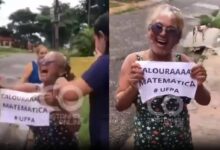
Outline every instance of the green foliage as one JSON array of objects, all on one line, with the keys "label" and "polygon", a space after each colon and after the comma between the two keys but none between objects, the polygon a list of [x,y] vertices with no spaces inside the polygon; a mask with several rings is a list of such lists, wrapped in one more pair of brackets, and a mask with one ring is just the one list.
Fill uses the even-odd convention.
[{"label": "green foliage", "polygon": [[[73,8],[72,9],[68,3],[60,3],[60,13],[59,32],[59,44],[61,48],[64,44],[68,43],[73,33],[76,34],[79,32],[79,28],[80,24],[81,23],[86,21],[86,12],[81,8],[83,7],[77,6]],[[37,20],[38,24],[41,28],[40,31],[41,35],[45,37],[47,44],[48,42],[51,47],[52,45],[53,38],[52,40],[53,34],[53,22],[51,22],[50,9],[50,7],[44,6],[39,7],[40,13],[37,17]]]},{"label": "green foliage", "polygon": [[13,33],[13,32],[5,27],[0,27],[0,36],[6,36],[7,37],[12,35]]},{"label": "green foliage", "polygon": [[[72,46],[76,44],[76,46],[74,46],[83,56],[89,54],[91,55],[92,52],[90,52],[91,48],[91,40],[89,43],[87,40],[92,39],[91,32],[85,33],[81,33],[80,25],[88,22],[89,17],[91,27],[99,15],[107,11],[108,9],[108,1],[98,0],[95,1],[91,0],[91,5],[90,14],[88,18],[88,2],[90,1],[85,0],[81,0],[79,5],[72,8],[70,6],[68,3],[62,3],[60,0],[59,5],[60,18],[59,25],[59,47],[62,48],[66,44],[72,43]],[[38,37],[38,40],[35,33],[39,33],[45,39],[44,43],[50,47],[54,46],[53,45],[54,29],[54,23],[52,19],[51,12],[52,14],[51,7],[47,6],[40,6],[39,11],[41,12],[37,14],[31,12],[29,8],[23,9],[18,10],[13,13],[9,17],[11,21],[8,25],[7,28],[13,32],[13,36],[24,44],[28,41],[40,42]],[[84,45],[85,46],[78,46],[84,44],[79,44],[82,39],[86,40]],[[86,52],[85,47],[90,47]],[[79,36],[80,39],[76,40]],[[83,32],[87,32],[86,30]],[[74,38],[74,43],[73,41]]]},{"label": "green foliage", "polygon": [[32,12],[31,12],[29,8],[25,8],[27,9],[20,9],[16,11],[9,16],[9,20],[12,20],[13,23],[21,24],[28,23],[33,23],[35,20],[37,14],[36,14]]},{"label": "green foliage", "polygon": [[[85,9],[87,14],[89,14],[89,22],[88,22],[90,26],[94,25],[96,19],[102,14],[108,11],[109,9],[109,1],[107,0],[82,0],[81,3],[84,8]],[[89,7],[87,6],[90,6],[90,13],[89,13],[88,9],[89,11]],[[89,3],[90,1],[90,5]]]},{"label": "green foliage", "polygon": [[216,17],[218,15],[219,11],[220,10],[216,10],[214,11],[210,14],[214,17]]},{"label": "green foliage", "polygon": [[31,12],[29,8],[24,8],[26,9],[21,9],[14,12],[9,16],[9,18],[11,21],[8,25],[8,29],[15,32],[13,34],[14,38],[15,38],[20,41],[20,42],[15,45],[19,45],[19,47],[26,47],[28,41],[29,41],[33,43],[37,43],[41,42],[41,40],[35,33],[39,32],[39,27],[36,22],[36,18],[37,14],[32,12]]},{"label": "green foliage", "polygon": [[216,17],[215,18],[211,23],[212,28],[213,27],[220,28],[220,16],[218,16]]},{"label": "green foliage", "polygon": [[122,6],[118,3],[114,2],[112,2],[110,1],[110,8]]},{"label": "green foliage", "polygon": [[75,55],[84,56],[92,56],[92,50],[94,49],[93,36],[93,28],[87,27],[85,27],[80,30],[80,31],[76,36],[72,36],[71,47],[72,50],[77,50],[78,54]]},{"label": "green foliage", "polygon": [[146,0],[144,0],[117,0],[115,1],[128,3],[134,2],[144,1]]},{"label": "green foliage", "polygon": [[4,3],[4,1],[2,0],[0,0],[0,5]]},{"label": "green foliage", "polygon": [[7,56],[16,54],[21,53],[26,53],[27,51],[23,49],[16,48],[12,48],[8,47],[10,48],[4,47],[0,47],[0,57],[6,57]]},{"label": "green foliage", "polygon": [[207,25],[212,22],[212,18],[210,16],[206,15],[201,15],[200,18],[200,25]]},{"label": "green foliage", "polygon": [[206,25],[210,27],[220,28],[220,19],[219,10],[216,10],[212,12],[211,15],[211,16],[206,15],[202,15],[198,18],[200,18],[200,24],[202,25]]},{"label": "green foliage", "polygon": [[89,131],[89,99],[87,95],[84,99],[84,100],[81,110],[81,117],[82,115],[81,125],[80,129],[79,134],[80,147],[83,149],[84,147],[89,145],[90,144]]}]

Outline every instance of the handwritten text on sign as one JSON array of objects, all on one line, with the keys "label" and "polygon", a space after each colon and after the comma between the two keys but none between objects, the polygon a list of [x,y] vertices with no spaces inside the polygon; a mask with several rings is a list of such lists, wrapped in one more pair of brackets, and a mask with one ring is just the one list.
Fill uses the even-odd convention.
[{"label": "handwritten text on sign", "polygon": [[141,98],[141,99],[143,103],[157,96],[165,95],[172,94],[170,95],[181,96],[185,96],[190,98],[194,98],[197,87],[197,81],[191,78],[190,74],[191,70],[194,65],[194,63],[179,62],[165,62],[145,61],[137,61],[141,66],[144,73],[144,77],[145,79],[140,82],[139,85],[139,90]]},{"label": "handwritten text on sign", "polygon": [[4,89],[0,89],[0,122],[29,125],[36,126],[49,126],[49,107],[42,105],[39,103],[40,99],[40,93],[28,93],[20,92],[12,90]]}]

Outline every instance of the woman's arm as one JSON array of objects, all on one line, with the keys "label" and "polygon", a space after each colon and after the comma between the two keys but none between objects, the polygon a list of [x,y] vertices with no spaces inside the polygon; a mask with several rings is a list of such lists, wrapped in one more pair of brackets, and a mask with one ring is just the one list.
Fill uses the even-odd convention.
[{"label": "woman's arm", "polygon": [[[92,91],[97,92],[99,92],[103,90],[103,88],[109,88],[109,56],[107,55],[102,55],[96,60],[82,76],[82,77],[69,82],[65,81],[65,79],[63,78],[60,85],[62,86],[60,88],[58,82],[58,93],[59,97],[66,101],[75,101],[79,99],[79,98],[92,92]],[[104,92],[108,98],[108,93],[107,89]],[[60,78],[58,81],[59,82]]]},{"label": "woman's arm", "polygon": [[31,74],[33,69],[32,67],[32,63],[29,63],[25,66],[23,74],[21,77],[20,82],[23,83],[27,82],[29,77],[30,77]]},{"label": "woman's arm", "polygon": [[[205,68],[200,64],[198,64],[192,68],[191,73],[191,77],[197,80],[198,84],[197,90],[196,91],[195,100],[201,105],[208,105],[210,103],[211,99],[210,92],[205,88],[203,84],[207,77],[207,74]],[[188,62],[192,62],[190,58],[188,56],[184,55],[180,56],[182,57],[182,61]]]},{"label": "woman's arm", "polygon": [[197,102],[198,103],[201,105],[208,105],[210,103],[211,99],[211,97],[209,91],[205,88],[203,84],[199,85],[198,85],[195,97],[195,99]]},{"label": "woman's arm", "polygon": [[137,98],[138,92],[137,84],[139,80],[143,79],[143,76],[142,71],[140,67],[136,62],[135,64],[136,58],[135,53],[128,55],[122,65],[121,70],[119,77],[119,84],[118,88],[116,92],[116,106],[117,110],[122,111],[129,108],[135,99]]},{"label": "woman's arm", "polygon": [[38,91],[39,86],[34,84],[28,83],[20,83],[13,85],[9,85],[3,84],[1,81],[0,83],[0,89],[2,88],[14,90],[18,91],[27,92],[34,92]]},{"label": "woman's arm", "polygon": [[[76,79],[68,82],[65,78],[60,78],[56,81],[56,85],[54,92],[55,90],[55,95],[59,95],[57,96],[65,101],[64,102],[68,103],[69,100],[69,102],[73,101],[76,101],[83,96],[89,94],[91,91],[92,93],[92,88],[81,78]],[[57,86],[58,90],[57,92],[56,88]]]}]

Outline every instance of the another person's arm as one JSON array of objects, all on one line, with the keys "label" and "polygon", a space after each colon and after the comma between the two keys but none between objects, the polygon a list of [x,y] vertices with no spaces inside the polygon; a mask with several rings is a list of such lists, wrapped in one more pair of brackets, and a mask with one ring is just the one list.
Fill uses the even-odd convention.
[{"label": "another person's arm", "polygon": [[109,61],[108,56],[104,56],[97,59],[91,66],[83,75],[82,78],[79,78],[74,80],[67,83],[62,82],[60,83],[61,87],[59,90],[59,94],[64,100],[69,101],[75,101],[79,99],[81,97],[88,94],[93,91],[98,91],[105,87],[102,86],[104,85],[108,86],[109,76]]},{"label": "another person's arm", "polygon": [[135,55],[133,54],[129,54],[131,55],[128,55],[122,65],[121,70],[119,77],[119,84],[118,88],[116,92],[116,108],[120,111],[122,111],[130,107],[133,102],[137,97],[138,93],[137,83],[142,79],[143,79],[143,73],[141,68],[139,64],[135,63],[136,59]]},{"label": "another person's arm", "polygon": [[[59,89],[55,95],[59,95],[58,97],[64,100],[65,100],[66,103],[68,103],[68,101],[76,101],[81,97],[88,94],[94,90],[86,83],[86,81],[81,78],[74,79],[73,81],[69,81],[69,83],[66,79],[62,78],[59,78],[61,79],[58,79],[56,84],[59,88]],[[56,92],[56,89],[55,90]]]},{"label": "another person's arm", "polygon": [[29,77],[30,77],[31,74],[33,69],[32,67],[32,63],[29,63],[25,66],[24,71],[21,77],[20,82],[23,83],[27,82]]}]

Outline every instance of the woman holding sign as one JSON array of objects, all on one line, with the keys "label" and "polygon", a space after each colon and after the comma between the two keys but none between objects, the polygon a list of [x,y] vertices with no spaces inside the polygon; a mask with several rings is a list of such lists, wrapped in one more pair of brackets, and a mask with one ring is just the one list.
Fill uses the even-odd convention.
[{"label": "woman holding sign", "polygon": [[[134,122],[135,126],[135,134],[134,138],[135,140],[134,145],[135,149],[193,149],[191,131],[190,132],[189,116],[187,108],[187,104],[191,101],[188,97],[182,97],[170,95],[164,95],[152,98],[145,103],[142,102],[139,94],[138,83],[144,80],[144,73],[140,65],[136,62],[141,60],[146,61],[175,62],[179,61],[186,62],[190,62],[190,58],[183,54],[175,54],[174,49],[181,39],[182,32],[184,25],[183,17],[179,9],[173,6],[166,4],[158,6],[151,15],[148,25],[148,33],[147,33],[150,49],[139,52],[132,53],[128,55],[122,65],[119,80],[119,86],[116,93],[116,108],[120,111],[126,110],[134,103],[136,107],[137,111]],[[204,86],[203,83],[206,79],[207,76],[205,68],[201,65],[195,65],[191,70],[191,78],[196,80],[198,85],[195,96],[195,100],[202,105],[208,105],[210,101],[210,94]],[[180,110],[179,107],[183,107]]]},{"label": "woman holding sign", "polygon": [[42,84],[38,84],[26,83],[17,85],[13,87],[0,86],[2,88],[6,87],[18,91],[27,92],[31,93],[36,92],[42,93],[43,97],[40,101],[41,104],[46,105],[53,106],[51,107],[55,110],[51,112],[50,111],[49,126],[29,126],[33,132],[34,136],[34,144],[33,149],[38,150],[42,150],[46,149],[51,150],[63,150],[78,149],[78,141],[75,134],[79,130],[80,126],[80,121],[79,106],[74,105],[77,103],[68,103],[68,106],[64,105],[60,101],[55,95],[55,91],[56,91],[54,86],[55,82],[59,77],[63,77],[67,80],[73,80],[74,76],[70,71],[70,67],[67,62],[66,58],[63,54],[59,52],[55,52],[51,51],[51,52],[47,53],[44,58],[39,61],[39,67],[40,79],[42,82]]}]

